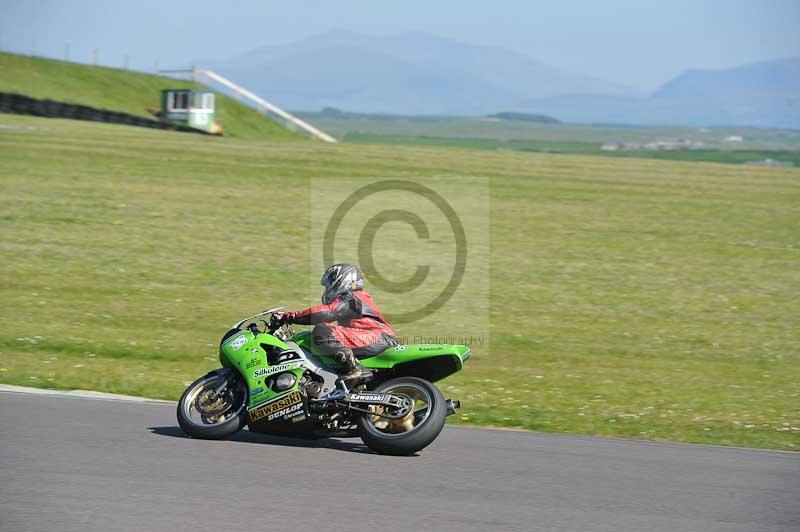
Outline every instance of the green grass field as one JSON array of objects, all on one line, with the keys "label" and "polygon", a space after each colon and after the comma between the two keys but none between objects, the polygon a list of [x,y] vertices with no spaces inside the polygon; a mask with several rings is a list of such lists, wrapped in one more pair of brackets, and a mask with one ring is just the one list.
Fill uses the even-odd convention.
[{"label": "green grass field", "polygon": [[[220,336],[236,319],[273,303],[302,307],[315,291],[308,244],[315,210],[310,184],[368,182],[376,178],[436,180],[447,197],[467,198],[476,180],[488,180],[489,308],[454,307],[435,314],[424,326],[442,331],[485,313],[489,344],[476,350],[465,371],[440,383],[447,396],[463,399],[464,407],[455,422],[528,428],[543,431],[797,450],[800,440],[800,169],[762,169],[728,165],[464,149],[214,138],[101,124],[0,115],[0,222],[1,238],[0,382],[64,389],[81,388],[174,399],[193,378],[216,366],[216,346]],[[402,248],[406,243],[386,238],[385,246]],[[412,325],[401,325],[400,335],[414,335]]]},{"label": "green grass field", "polygon": [[[616,157],[651,158],[668,160],[713,162],[739,164],[768,158],[800,165],[800,131],[774,130],[740,127],[697,128],[693,127],[653,127],[559,124],[542,124],[477,117],[364,115],[335,116],[329,113],[298,113],[330,133],[349,142],[417,146],[455,147],[478,149],[536,151]],[[603,151],[600,146],[608,142],[642,143],[677,139],[685,139],[704,144],[702,150],[659,151],[651,150],[619,151]],[[725,140],[731,136],[742,137],[742,142],[730,142]]]},{"label": "green grass field", "polygon": [[[76,103],[155,119],[147,108],[160,108],[160,91],[169,88],[193,88],[201,86],[191,82],[111,68],[97,67],[48,59],[4,53],[0,53],[0,91],[23,94],[36,98]],[[254,110],[218,92],[216,96],[216,119],[223,125],[225,135],[236,138],[301,138],[296,134],[291,132],[271,120],[267,120]]]},{"label": "green grass field", "polygon": [[[741,127],[720,127],[706,128],[669,126],[649,127],[645,126],[558,124],[541,124],[518,121],[500,120],[484,117],[434,116],[366,115],[359,117],[339,117],[317,112],[296,112],[327,132],[342,138],[353,136],[378,137],[386,138],[459,139],[473,143],[479,140],[488,141],[583,144],[591,145],[597,149],[605,142],[645,142],[681,138],[703,143],[708,149],[742,150],[800,151],[800,130],[776,130]],[[742,136],[742,142],[731,142],[724,140],[731,136]]]},{"label": "green grass field", "polygon": [[383,135],[347,134],[343,137],[346,142],[415,146],[452,147],[491,150],[514,151],[526,151],[612,157],[645,158],[680,161],[712,162],[734,164],[740,164],[750,161],[762,161],[768,158],[776,161],[789,162],[800,168],[800,151],[755,149],[719,150],[679,150],[671,151],[649,150],[637,150],[605,151],[601,149],[601,144],[589,142],[538,140],[503,140],[476,138],[391,136]]}]

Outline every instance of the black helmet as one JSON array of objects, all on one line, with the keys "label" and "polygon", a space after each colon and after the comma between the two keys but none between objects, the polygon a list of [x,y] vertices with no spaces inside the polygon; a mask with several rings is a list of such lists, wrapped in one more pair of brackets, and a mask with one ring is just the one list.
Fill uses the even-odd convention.
[{"label": "black helmet", "polygon": [[335,264],[326,269],[320,281],[321,284],[324,288],[322,299],[323,304],[329,304],[339,296],[344,293],[351,291],[362,290],[364,287],[364,279],[360,270],[355,266],[348,264]]}]

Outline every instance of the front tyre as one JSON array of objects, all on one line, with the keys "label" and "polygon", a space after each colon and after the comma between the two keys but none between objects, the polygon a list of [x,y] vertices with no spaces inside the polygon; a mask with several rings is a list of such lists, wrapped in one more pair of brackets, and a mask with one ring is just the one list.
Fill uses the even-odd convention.
[{"label": "front tyre", "polygon": [[243,428],[247,421],[246,399],[247,395],[246,385],[239,374],[229,369],[222,369],[210,373],[193,382],[183,393],[177,407],[177,416],[180,427],[191,437],[202,439],[227,439]]},{"label": "front tyre", "polygon": [[389,393],[406,396],[412,400],[413,405],[408,413],[401,417],[381,417],[393,412],[384,411],[382,407],[372,407],[374,414],[365,414],[358,419],[359,434],[366,445],[376,453],[392,455],[409,455],[421,450],[434,441],[443,428],[447,414],[446,402],[440,391],[431,383],[423,379],[412,377],[404,377],[388,381],[375,388],[374,392]]}]

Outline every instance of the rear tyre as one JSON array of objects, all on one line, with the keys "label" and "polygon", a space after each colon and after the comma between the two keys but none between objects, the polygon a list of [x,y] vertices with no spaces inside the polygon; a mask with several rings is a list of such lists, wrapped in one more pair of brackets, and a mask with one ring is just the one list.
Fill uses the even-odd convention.
[{"label": "rear tyre", "polygon": [[[240,375],[233,370],[216,370],[195,381],[184,391],[177,405],[177,416],[179,424],[186,434],[192,437],[202,439],[227,439],[243,428],[247,424],[246,386]],[[214,395],[216,390],[224,384],[223,388],[218,395]]]},{"label": "rear tyre", "polygon": [[[379,454],[396,455],[408,455],[418,452],[434,441],[443,428],[447,414],[446,402],[440,391],[431,383],[423,379],[412,377],[404,377],[391,380],[381,384],[372,391],[405,395],[413,400],[413,407],[408,414],[399,419],[388,420],[377,415],[363,414],[358,421],[359,434],[364,443],[371,449]],[[389,413],[384,411],[372,410],[377,413]]]}]

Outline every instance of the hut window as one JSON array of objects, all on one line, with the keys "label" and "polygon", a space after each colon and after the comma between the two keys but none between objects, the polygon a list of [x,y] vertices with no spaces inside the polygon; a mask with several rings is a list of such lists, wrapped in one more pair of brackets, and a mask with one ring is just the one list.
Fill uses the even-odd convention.
[{"label": "hut window", "polygon": [[187,110],[189,101],[189,93],[183,92],[173,92],[169,93],[168,100],[168,107],[170,111],[174,111]]}]

